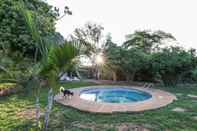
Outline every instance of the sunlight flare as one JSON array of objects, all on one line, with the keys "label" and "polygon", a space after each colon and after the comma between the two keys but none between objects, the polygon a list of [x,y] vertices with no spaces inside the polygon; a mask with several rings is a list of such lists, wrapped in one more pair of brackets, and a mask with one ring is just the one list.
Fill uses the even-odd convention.
[{"label": "sunlight flare", "polygon": [[98,54],[96,57],[96,64],[100,65],[104,64],[104,59],[102,54]]}]

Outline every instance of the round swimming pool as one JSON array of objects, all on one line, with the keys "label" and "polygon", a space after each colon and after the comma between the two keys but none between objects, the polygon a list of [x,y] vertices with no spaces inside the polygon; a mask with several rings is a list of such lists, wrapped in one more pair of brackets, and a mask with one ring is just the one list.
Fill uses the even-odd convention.
[{"label": "round swimming pool", "polygon": [[107,88],[108,87],[100,88],[87,89],[80,92],[80,98],[85,100],[97,102],[114,103],[130,103],[134,102],[143,101],[148,99],[152,97],[152,95],[146,92],[140,90],[128,88],[119,87]]}]

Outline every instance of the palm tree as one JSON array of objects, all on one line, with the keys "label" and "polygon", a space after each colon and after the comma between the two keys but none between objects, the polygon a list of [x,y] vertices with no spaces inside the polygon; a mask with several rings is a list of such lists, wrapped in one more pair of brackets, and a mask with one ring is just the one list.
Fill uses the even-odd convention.
[{"label": "palm tree", "polygon": [[[48,98],[48,102],[47,109],[45,113],[45,117],[44,126],[45,130],[46,130],[48,126],[49,116],[50,113],[52,108],[53,102],[53,90],[56,86],[58,81],[58,77],[61,70],[67,70],[70,65],[75,63],[75,60],[79,54],[81,46],[77,43],[69,42],[66,41],[64,44],[60,45],[49,45],[46,40],[40,36],[37,26],[36,15],[31,12],[25,8],[25,5],[22,0],[18,3],[18,10],[20,11],[24,18],[27,26],[32,37],[35,42],[37,48],[34,57],[35,64],[31,69],[32,74],[31,75],[33,82],[35,86],[36,92],[35,90],[36,100],[36,110],[37,125],[39,122],[40,113],[39,100],[39,89],[41,85],[41,78],[45,78],[47,82],[49,87]],[[38,51],[41,55],[41,60],[38,61]]]},{"label": "palm tree", "polygon": [[47,129],[48,123],[49,114],[51,111],[52,106],[53,102],[53,88],[55,88],[57,84],[58,80],[59,73],[63,70],[67,70],[71,64],[74,64],[75,58],[79,55],[77,45],[73,45],[73,43],[72,43],[67,42],[62,45],[55,47],[51,49],[50,50],[47,57],[46,63],[42,63],[42,65],[39,75],[47,79],[48,83],[48,84],[50,87],[50,89],[48,95],[48,103],[47,110],[45,114],[45,129]]}]

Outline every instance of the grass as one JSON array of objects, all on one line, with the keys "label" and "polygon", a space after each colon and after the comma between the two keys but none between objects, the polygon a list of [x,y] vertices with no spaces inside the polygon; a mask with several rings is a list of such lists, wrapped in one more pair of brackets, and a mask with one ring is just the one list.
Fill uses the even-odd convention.
[{"label": "grass", "polygon": [[[155,110],[138,113],[119,113],[110,115],[102,114],[98,114],[82,112],[72,108],[66,107],[60,104],[56,103],[54,105],[50,121],[50,126],[49,130],[54,131],[66,130],[73,131],[91,131],[92,128],[99,131],[117,131],[116,126],[121,124],[128,123],[142,125],[147,128],[154,131],[197,131],[197,120],[193,119],[194,116],[197,116],[197,99],[193,99],[187,96],[189,94],[197,95],[197,87],[187,87],[165,88],[161,88],[172,93],[177,94],[178,100],[167,106],[163,108]],[[29,94],[25,93],[17,94],[5,97],[0,97],[0,130],[4,131],[13,130],[30,130],[30,128],[34,131],[34,122],[18,116],[17,113],[26,109],[34,106],[34,97]],[[93,83],[78,82],[80,83],[67,83],[62,85],[68,88],[74,88],[83,86],[94,85]],[[42,108],[46,107],[47,89],[42,89],[40,97],[41,101]],[[180,107],[188,110],[181,113],[172,111],[175,107]],[[56,93],[58,90],[56,88]]]}]

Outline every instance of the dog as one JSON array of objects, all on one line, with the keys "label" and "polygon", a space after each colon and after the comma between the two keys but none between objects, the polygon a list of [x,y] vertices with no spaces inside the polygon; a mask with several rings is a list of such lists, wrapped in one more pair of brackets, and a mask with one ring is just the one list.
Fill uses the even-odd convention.
[{"label": "dog", "polygon": [[69,90],[65,89],[62,87],[60,87],[60,92],[63,93],[64,98],[70,98],[71,100],[71,97],[75,94]]}]

